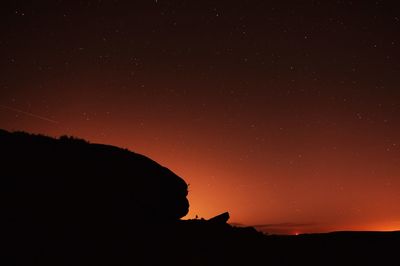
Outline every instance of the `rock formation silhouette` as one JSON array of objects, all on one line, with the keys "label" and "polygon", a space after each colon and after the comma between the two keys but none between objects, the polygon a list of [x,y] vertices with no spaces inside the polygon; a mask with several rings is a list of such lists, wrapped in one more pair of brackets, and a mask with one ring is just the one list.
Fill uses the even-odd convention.
[{"label": "rock formation silhouette", "polygon": [[20,201],[26,204],[36,212],[56,212],[60,215],[67,216],[72,212],[102,220],[112,217],[119,221],[122,215],[124,219],[134,219],[149,220],[156,218],[161,221],[178,219],[187,214],[189,205],[187,198],[187,183],[167,168],[161,166],[145,156],[112,146],[99,144],[91,144],[83,140],[69,137],[62,137],[58,139],[37,135],[32,135],[20,132],[12,133],[1,131],[0,138],[3,180],[1,189],[11,193]]},{"label": "rock formation silhouette", "polygon": [[23,246],[22,250],[35,253],[46,251],[56,253],[50,245],[60,245],[65,243],[86,242],[89,247],[81,246],[89,250],[98,244],[113,240],[120,241],[122,236],[134,231],[140,231],[142,226],[152,227],[156,224],[172,223],[187,214],[189,206],[187,198],[188,188],[186,182],[171,171],[142,155],[123,149],[112,146],[99,144],[91,144],[83,140],[65,136],[57,139],[40,135],[34,135],[22,132],[11,133],[0,129],[0,145],[1,173],[0,186],[1,199],[0,207],[3,238],[20,246],[13,251]]}]

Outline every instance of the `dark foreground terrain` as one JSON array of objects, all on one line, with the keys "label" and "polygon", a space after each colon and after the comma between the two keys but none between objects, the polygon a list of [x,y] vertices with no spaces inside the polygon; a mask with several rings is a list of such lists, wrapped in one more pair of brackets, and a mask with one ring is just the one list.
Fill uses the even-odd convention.
[{"label": "dark foreground terrain", "polygon": [[90,143],[77,139],[65,137],[58,139],[24,133],[11,133],[0,129],[0,265],[400,265],[398,250],[400,243],[400,232],[342,232],[293,236],[276,236],[263,234],[250,227],[234,227],[226,223],[230,216],[226,213],[209,220],[179,220],[188,212],[187,187],[185,181],[166,168],[144,156],[116,147]]}]

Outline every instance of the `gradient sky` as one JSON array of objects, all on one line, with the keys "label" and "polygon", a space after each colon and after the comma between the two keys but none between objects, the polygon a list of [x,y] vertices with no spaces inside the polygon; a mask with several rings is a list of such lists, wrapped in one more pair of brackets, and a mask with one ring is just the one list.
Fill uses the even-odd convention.
[{"label": "gradient sky", "polygon": [[189,183],[190,212],[186,218],[202,217],[208,218],[228,210],[233,223],[257,226],[270,233],[316,232],[338,230],[400,230],[400,12],[391,1],[239,1],[110,1],[2,1],[0,13],[0,127],[9,130],[22,130],[54,136],[73,135],[97,142],[117,145],[148,156],[177,173]]}]

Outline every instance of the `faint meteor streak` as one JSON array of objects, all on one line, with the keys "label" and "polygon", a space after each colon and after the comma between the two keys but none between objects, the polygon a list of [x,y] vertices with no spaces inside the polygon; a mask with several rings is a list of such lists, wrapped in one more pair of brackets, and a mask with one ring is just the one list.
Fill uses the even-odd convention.
[{"label": "faint meteor streak", "polygon": [[45,117],[28,112],[15,108],[3,105],[0,105],[0,109],[1,108],[15,112],[22,114],[45,121],[55,124],[58,124],[59,122]]}]

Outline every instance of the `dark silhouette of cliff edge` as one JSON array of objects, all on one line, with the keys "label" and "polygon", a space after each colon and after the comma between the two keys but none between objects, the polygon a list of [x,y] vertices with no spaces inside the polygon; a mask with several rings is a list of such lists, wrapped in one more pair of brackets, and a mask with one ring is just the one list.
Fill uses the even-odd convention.
[{"label": "dark silhouette of cliff edge", "polygon": [[79,249],[95,252],[110,245],[111,241],[121,241],[128,235],[135,235],[145,239],[146,235],[140,232],[144,227],[148,228],[173,222],[187,214],[189,206],[187,198],[188,188],[186,182],[171,171],[142,155],[123,149],[112,146],[99,144],[91,144],[83,140],[70,137],[61,137],[57,139],[40,135],[34,135],[22,132],[11,133],[0,129],[0,151],[1,167],[0,190],[1,232],[2,242],[10,252],[30,253],[34,257],[43,252],[54,255],[70,245],[71,253],[76,253]]},{"label": "dark silhouette of cliff edge", "polygon": [[0,154],[2,162],[2,170],[1,190],[9,192],[25,203],[29,202],[31,208],[40,211],[60,212],[65,216],[70,212],[81,212],[81,215],[103,220],[111,216],[118,222],[123,218],[127,221],[134,219],[149,220],[156,218],[161,221],[178,219],[187,214],[189,206],[187,197],[187,183],[167,168],[161,166],[145,156],[123,149],[108,145],[96,144],[91,144],[83,140],[70,137],[63,137],[56,139],[39,135],[32,135],[20,132],[12,133],[0,130]]}]

